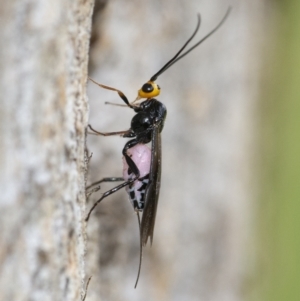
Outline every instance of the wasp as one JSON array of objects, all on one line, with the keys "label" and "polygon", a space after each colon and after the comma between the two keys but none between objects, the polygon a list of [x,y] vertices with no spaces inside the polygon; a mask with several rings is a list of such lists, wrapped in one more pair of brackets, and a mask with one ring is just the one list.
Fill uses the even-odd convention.
[{"label": "wasp", "polygon": [[[137,215],[139,224],[140,234],[140,258],[138,272],[135,287],[136,288],[140,275],[142,260],[142,251],[149,238],[152,246],[158,201],[161,183],[162,150],[161,141],[161,133],[163,129],[167,114],[167,110],[164,104],[155,98],[159,95],[161,90],[156,81],[158,77],[173,65],[197,47],[221,27],[229,15],[231,8],[229,7],[223,18],[217,26],[191,47],[184,52],[189,43],[193,40],[200,27],[201,19],[200,14],[197,14],[197,24],[193,33],[175,55],[138,90],[138,95],[134,101],[130,102],[123,92],[115,88],[98,83],[90,78],[91,81],[102,88],[117,92],[127,107],[131,109],[136,113],[132,119],[130,129],[123,131],[106,133],[97,131],[90,124],[89,127],[93,134],[105,136],[119,135],[124,138],[132,138],[125,145],[122,151],[123,157],[123,177],[115,177],[105,178],[92,184],[88,188],[94,187],[93,192],[100,189],[100,186],[94,186],[104,182],[115,182],[122,181],[123,183],[105,192],[94,204],[90,210],[85,220],[88,221],[92,212],[99,203],[108,196],[125,187],[129,196],[130,201]],[[142,212],[142,219],[140,220],[139,212]],[[146,145],[151,142],[151,149]],[[142,99],[146,100],[139,102]]]}]

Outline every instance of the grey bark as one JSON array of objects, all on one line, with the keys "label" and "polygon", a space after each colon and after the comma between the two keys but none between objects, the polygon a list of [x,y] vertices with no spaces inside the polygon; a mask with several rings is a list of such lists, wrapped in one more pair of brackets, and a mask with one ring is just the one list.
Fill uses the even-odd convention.
[{"label": "grey bark", "polygon": [[0,300],[80,300],[84,285],[85,225],[83,221],[85,206],[85,174],[86,170],[85,147],[85,130],[87,123],[87,100],[86,96],[87,62],[93,0],[56,0],[52,1],[40,0],[13,0],[1,1],[0,20],[0,64],[1,68],[0,83],[1,98],[0,119],[1,146],[0,166],[1,170],[0,227],[1,231],[0,240]]}]

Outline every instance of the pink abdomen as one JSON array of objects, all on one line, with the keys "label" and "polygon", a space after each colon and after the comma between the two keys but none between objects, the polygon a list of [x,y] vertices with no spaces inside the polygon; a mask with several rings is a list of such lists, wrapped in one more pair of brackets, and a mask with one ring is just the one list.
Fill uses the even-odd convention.
[{"label": "pink abdomen", "polygon": [[[149,177],[151,161],[151,150],[147,145],[143,144],[138,144],[126,151],[128,155],[129,155],[136,165],[140,172],[140,176],[138,180],[135,181],[130,185],[126,187],[126,190],[129,195],[130,200],[134,208],[134,209],[143,211],[144,205],[145,192],[149,182]],[[133,178],[135,176],[129,169],[128,171],[128,166],[126,161],[123,156],[123,176],[126,181]]]}]

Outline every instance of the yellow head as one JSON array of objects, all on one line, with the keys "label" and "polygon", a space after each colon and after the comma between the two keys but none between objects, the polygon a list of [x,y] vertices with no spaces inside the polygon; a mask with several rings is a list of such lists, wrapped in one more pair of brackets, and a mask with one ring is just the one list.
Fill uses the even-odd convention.
[{"label": "yellow head", "polygon": [[148,81],[148,82],[144,84],[140,90],[138,90],[138,95],[137,99],[145,98],[148,99],[152,98],[159,95],[160,93],[160,89],[159,85],[158,85],[153,81]]}]

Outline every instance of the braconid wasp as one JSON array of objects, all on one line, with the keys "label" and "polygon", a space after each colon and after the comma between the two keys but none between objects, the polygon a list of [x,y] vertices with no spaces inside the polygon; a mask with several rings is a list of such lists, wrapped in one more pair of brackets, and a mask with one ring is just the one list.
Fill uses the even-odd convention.
[{"label": "braconid wasp", "polygon": [[[108,196],[125,187],[129,196],[130,201],[137,215],[140,232],[140,258],[138,272],[135,287],[136,288],[139,278],[141,269],[143,248],[147,243],[149,237],[151,245],[153,240],[155,221],[160,189],[161,177],[161,133],[163,129],[167,113],[165,105],[153,97],[160,95],[160,88],[155,82],[160,75],[177,62],[193,50],[220,28],[227,18],[230,12],[231,8],[229,7],[225,15],[218,25],[194,45],[184,52],[184,50],[196,35],[200,27],[201,19],[199,13],[197,16],[197,24],[193,33],[190,37],[175,55],[141,87],[135,100],[130,102],[123,92],[115,88],[100,84],[90,78],[91,81],[102,88],[117,92],[120,98],[124,101],[125,105],[122,105],[134,110],[135,114],[131,121],[131,125],[129,129],[124,131],[103,133],[96,130],[90,125],[89,126],[92,134],[104,136],[109,136],[118,135],[124,138],[133,138],[125,144],[122,152],[123,156],[123,177],[113,177],[105,178],[90,185],[87,189],[91,189],[90,193],[94,192],[100,189],[99,184],[105,182],[115,182],[122,181],[123,183],[105,192],[100,199],[96,201],[90,210],[85,220],[88,221],[92,212],[99,203]],[[151,149],[146,145],[151,142]],[[140,219],[139,212],[142,212],[142,219]],[[146,100],[139,102],[141,98]]]}]

